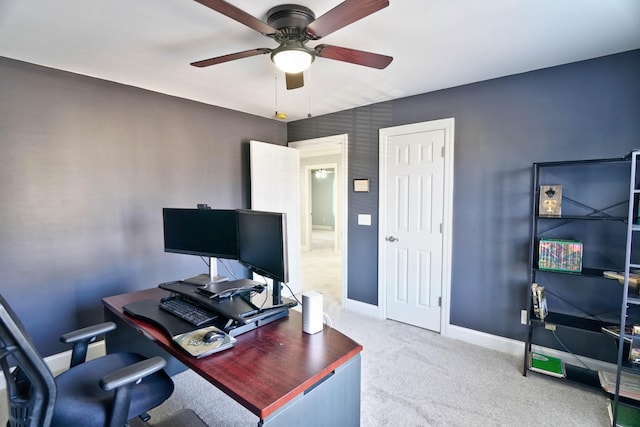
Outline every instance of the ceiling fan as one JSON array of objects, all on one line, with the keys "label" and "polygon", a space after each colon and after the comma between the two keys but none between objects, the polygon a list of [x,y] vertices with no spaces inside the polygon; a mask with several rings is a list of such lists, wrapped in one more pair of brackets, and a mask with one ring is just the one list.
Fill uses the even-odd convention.
[{"label": "ceiling fan", "polygon": [[315,41],[332,33],[389,5],[389,0],[346,0],[316,19],[314,12],[305,6],[290,4],[285,4],[273,7],[267,13],[267,23],[262,21],[233,5],[222,0],[194,0],[201,4],[239,22],[260,33],[274,40],[280,45],[276,48],[257,48],[194,62],[190,65],[198,67],[205,67],[230,61],[269,53],[276,66],[285,72],[287,89],[295,89],[304,86],[303,71],[318,57],[336,60],[379,69],[383,69],[391,63],[392,57],[359,50],[324,44],[320,44],[312,48],[305,45],[309,41]]}]

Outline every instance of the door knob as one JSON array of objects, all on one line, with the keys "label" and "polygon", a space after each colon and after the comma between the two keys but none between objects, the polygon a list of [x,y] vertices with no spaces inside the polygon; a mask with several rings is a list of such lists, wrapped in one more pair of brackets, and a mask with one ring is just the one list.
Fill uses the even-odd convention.
[{"label": "door knob", "polygon": [[389,242],[394,242],[399,240],[399,239],[393,236],[388,236],[384,239]]}]

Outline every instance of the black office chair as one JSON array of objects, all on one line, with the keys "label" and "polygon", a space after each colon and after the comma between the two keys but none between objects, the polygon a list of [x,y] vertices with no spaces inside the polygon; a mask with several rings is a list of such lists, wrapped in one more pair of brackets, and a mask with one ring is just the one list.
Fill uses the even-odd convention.
[{"label": "black office chair", "polygon": [[[166,363],[160,356],[148,359],[133,353],[115,353],[85,362],[88,345],[99,335],[115,329],[115,324],[108,322],[62,335],[61,342],[73,344],[71,368],[55,378],[35,348],[24,327],[4,298],[0,294],[0,362],[6,379],[9,404],[9,420],[7,425],[11,427],[90,426],[122,427],[127,425],[127,421],[137,416],[147,418],[146,412],[162,403],[172,394],[174,387],[172,380],[162,369]],[[16,365],[15,369],[11,369],[12,364]]]}]

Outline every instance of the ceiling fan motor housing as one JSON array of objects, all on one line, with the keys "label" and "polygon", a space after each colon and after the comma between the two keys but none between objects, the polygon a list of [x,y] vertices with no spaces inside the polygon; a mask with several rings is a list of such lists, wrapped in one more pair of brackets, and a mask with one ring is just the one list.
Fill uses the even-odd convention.
[{"label": "ceiling fan motor housing", "polygon": [[309,24],[315,20],[315,15],[312,10],[304,6],[292,4],[286,4],[272,7],[267,13],[267,23],[279,31],[272,37],[281,45],[272,51],[271,56],[273,63],[279,64],[275,57],[281,53],[286,52],[290,55],[301,55],[303,59],[296,60],[297,63],[304,63],[307,65],[301,66],[295,70],[290,72],[298,73],[300,69],[305,69],[315,58],[315,51],[307,47],[304,43],[309,39],[304,30]]},{"label": "ceiling fan motor housing", "polygon": [[316,19],[315,15],[312,10],[304,6],[292,4],[286,4],[272,7],[267,13],[267,23],[274,28],[279,30],[283,30],[287,28],[298,28],[300,32]]}]

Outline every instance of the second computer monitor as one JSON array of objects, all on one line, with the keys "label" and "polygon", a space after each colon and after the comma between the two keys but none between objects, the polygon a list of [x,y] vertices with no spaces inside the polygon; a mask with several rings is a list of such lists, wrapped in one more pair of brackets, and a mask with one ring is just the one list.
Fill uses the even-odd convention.
[{"label": "second computer monitor", "polygon": [[286,214],[281,213],[242,209],[237,211],[238,231],[238,261],[250,270],[262,276],[284,283],[288,283],[288,258],[287,247]]}]

